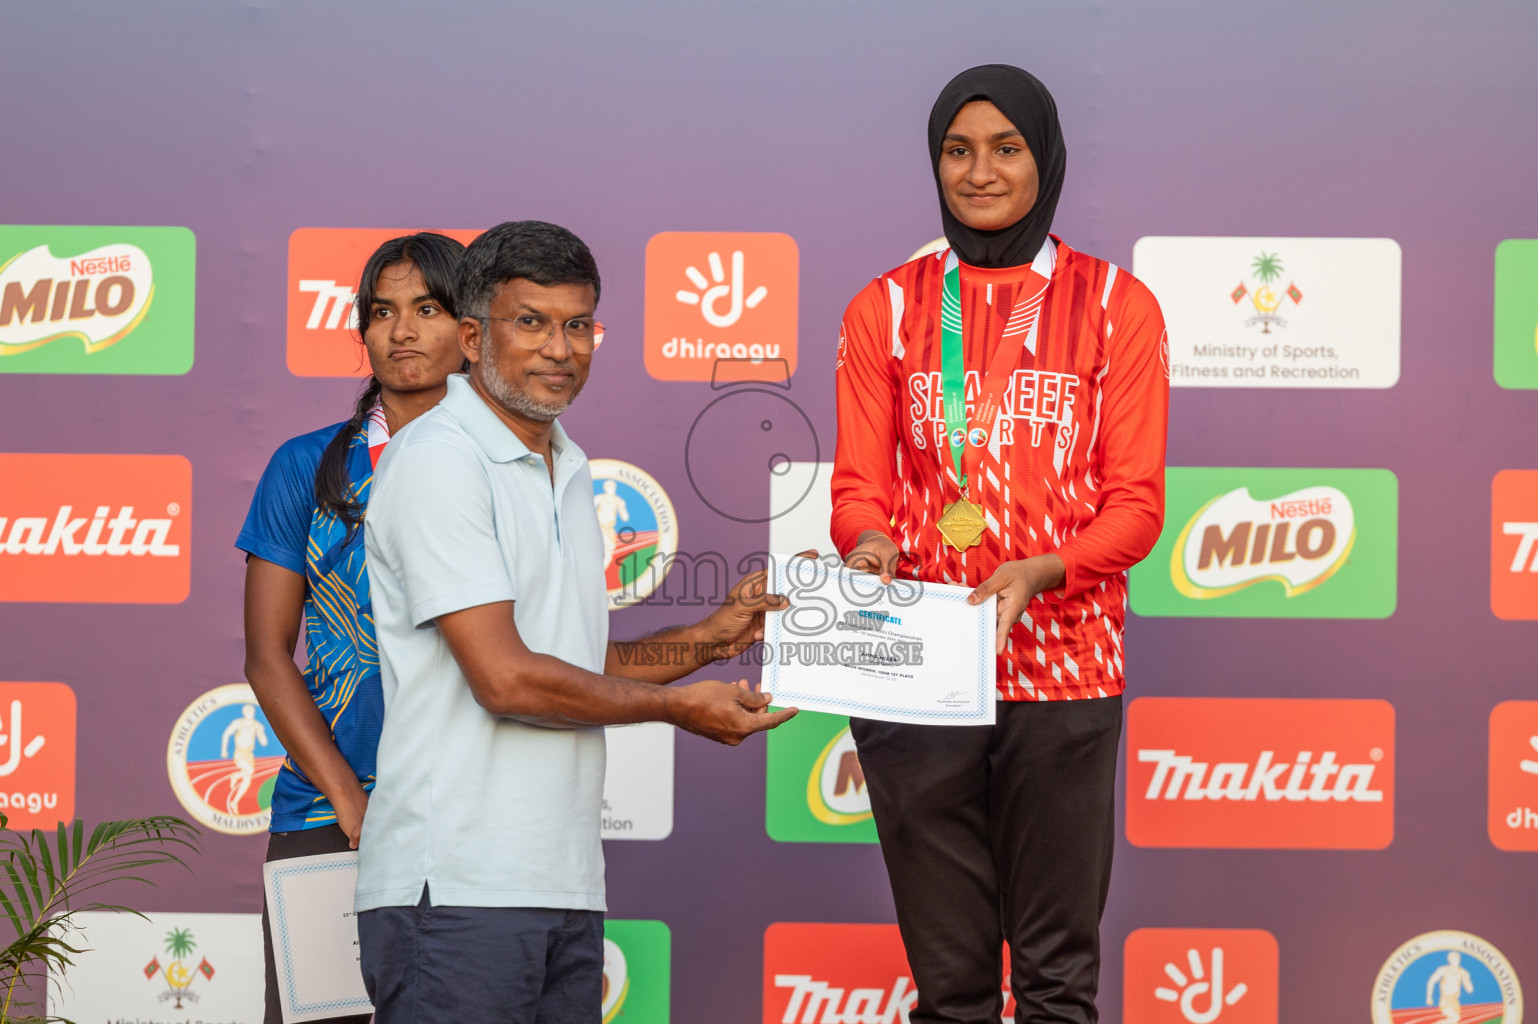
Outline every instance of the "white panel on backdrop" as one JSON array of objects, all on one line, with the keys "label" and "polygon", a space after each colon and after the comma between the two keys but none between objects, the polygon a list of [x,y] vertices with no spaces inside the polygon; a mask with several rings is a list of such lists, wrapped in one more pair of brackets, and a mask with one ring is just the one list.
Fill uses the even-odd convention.
[{"label": "white panel on backdrop", "polygon": [[607,765],[603,794],[602,839],[659,840],[667,838],[673,830],[674,786],[674,726],[654,722],[635,725],[615,726],[606,729]]},{"label": "white panel on backdrop", "polygon": [[264,974],[260,914],[156,913],[145,919],[130,914],[82,913],[75,919],[83,931],[70,940],[72,945],[89,947],[62,978],[49,978],[49,1013],[82,1022],[127,1020],[171,1024],[217,1021],[223,1024],[260,1024],[264,1012]]},{"label": "white panel on backdrop", "polygon": [[[794,508],[770,520],[768,547],[770,551],[796,553],[814,549],[821,555],[834,554],[835,548],[830,536],[832,463],[791,462],[779,464],[783,472],[770,471],[770,509],[784,508],[804,492],[804,496]],[[808,476],[813,477],[808,488]]]},{"label": "white panel on backdrop", "polygon": [[1136,241],[1132,272],[1149,287],[1161,305],[1167,328],[1172,387],[1387,388],[1397,383],[1400,369],[1401,251],[1396,240],[1380,238],[1148,237]]}]

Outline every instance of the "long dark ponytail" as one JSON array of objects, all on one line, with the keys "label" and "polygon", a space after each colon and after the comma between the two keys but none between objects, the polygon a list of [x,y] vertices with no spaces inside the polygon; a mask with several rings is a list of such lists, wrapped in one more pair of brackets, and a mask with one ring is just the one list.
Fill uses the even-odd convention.
[{"label": "long dark ponytail", "polygon": [[[370,325],[380,275],[387,267],[404,262],[412,262],[422,275],[428,293],[453,317],[459,316],[455,284],[459,263],[465,247],[456,240],[435,232],[421,232],[392,239],[384,243],[371,255],[362,272],[355,302],[360,341]],[[317,507],[330,513],[353,529],[362,524],[363,508],[355,499],[347,466],[349,449],[379,400],[382,388],[377,379],[370,375],[356,401],[352,417],[329,442],[318,465],[315,480],[315,498]]]}]

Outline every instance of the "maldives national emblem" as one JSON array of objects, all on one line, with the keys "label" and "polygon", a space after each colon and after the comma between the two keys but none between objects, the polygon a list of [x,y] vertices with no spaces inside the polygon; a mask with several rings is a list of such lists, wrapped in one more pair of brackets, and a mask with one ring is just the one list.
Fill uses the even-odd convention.
[{"label": "maldives national emblem", "polygon": [[673,504],[659,483],[651,475],[631,464],[613,459],[592,459],[589,464],[593,483],[593,498],[603,543],[603,560],[610,610],[636,605],[655,591],[671,568],[678,551],[678,524]]},{"label": "maldives national emblem", "polygon": [[1270,334],[1272,326],[1285,327],[1288,322],[1278,313],[1288,298],[1295,306],[1301,303],[1302,293],[1292,281],[1279,293],[1274,289],[1283,276],[1284,268],[1279,254],[1262,252],[1250,263],[1253,276],[1252,287],[1242,280],[1229,295],[1235,306],[1248,296],[1256,314],[1245,320],[1245,326],[1262,325],[1262,334]]},{"label": "maldives national emblem", "polygon": [[195,967],[190,964],[197,948],[197,942],[190,929],[173,928],[166,934],[163,953],[168,959],[163,964],[157,953],[143,969],[147,981],[161,976],[169,988],[158,997],[162,1003],[175,999],[174,1009],[183,1009],[183,1001],[198,1002],[198,996],[191,988],[200,976],[205,982],[213,980],[215,970],[205,955]]}]

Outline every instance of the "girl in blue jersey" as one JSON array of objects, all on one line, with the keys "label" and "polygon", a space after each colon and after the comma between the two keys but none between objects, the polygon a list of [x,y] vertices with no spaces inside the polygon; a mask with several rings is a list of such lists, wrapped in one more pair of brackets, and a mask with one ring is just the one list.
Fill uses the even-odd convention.
[{"label": "girl in blue jersey", "polygon": [[[279,448],[262,476],[236,546],[248,554],[245,587],[246,676],[287,754],[272,789],[268,861],[355,849],[374,778],[383,702],[364,551],[362,524],[374,467],[389,437],[444,397],[448,376],[461,368],[454,284],[463,245],[438,233],[418,233],[386,241],[365,264],[356,299],[357,318],[372,373],[349,420],[294,438]],[[270,928],[265,912],[266,1024],[282,1024]],[[293,658],[301,623],[305,625],[307,666],[301,674]],[[366,1024],[369,1015],[334,1017],[332,1021]]]}]

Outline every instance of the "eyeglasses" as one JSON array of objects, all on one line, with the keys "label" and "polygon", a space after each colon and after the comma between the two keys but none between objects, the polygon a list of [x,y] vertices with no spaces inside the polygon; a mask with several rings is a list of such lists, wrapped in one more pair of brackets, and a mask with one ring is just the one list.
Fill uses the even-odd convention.
[{"label": "eyeglasses", "polygon": [[530,313],[511,318],[487,316],[483,319],[504,321],[513,325],[513,336],[516,344],[521,348],[532,351],[542,348],[552,340],[557,330],[560,330],[568,346],[574,351],[581,354],[590,354],[603,342],[604,326],[599,322],[590,318],[575,318],[558,325],[547,316]]}]

